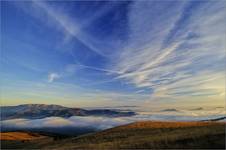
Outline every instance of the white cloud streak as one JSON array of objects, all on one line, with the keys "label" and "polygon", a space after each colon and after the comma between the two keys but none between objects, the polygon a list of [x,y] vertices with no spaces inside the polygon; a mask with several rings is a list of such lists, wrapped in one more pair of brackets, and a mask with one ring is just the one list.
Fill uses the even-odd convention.
[{"label": "white cloud streak", "polygon": [[[191,1],[183,1],[172,4],[174,2],[139,1],[135,1],[129,7],[129,11],[127,15],[129,32],[128,39],[123,46],[125,48],[116,50],[114,57],[110,58],[112,62],[105,66],[110,66],[107,68],[101,68],[79,64],[76,64],[75,67],[85,68],[105,72],[108,74],[113,74],[117,76],[115,79],[119,79],[131,83],[138,88],[152,89],[154,92],[151,98],[166,97],[181,97],[181,95],[188,96],[204,96],[211,95],[220,96],[224,95],[223,89],[226,89],[224,84],[225,78],[223,64],[225,57],[226,40],[225,29],[225,1],[203,1],[192,8]],[[44,2],[33,1],[33,7],[36,11],[35,15],[48,20],[47,24],[49,23],[64,33],[65,37],[73,37],[77,39],[89,48],[94,52],[104,57],[108,57],[104,48],[108,49],[103,41],[99,41],[90,35],[82,31],[82,25],[87,26],[94,20],[99,18],[109,10],[105,8],[91,18],[80,24],[59,10],[56,9]],[[58,74],[49,74],[49,83],[60,77]],[[75,71],[74,66],[67,69],[70,73]],[[42,16],[44,13],[46,16]]]},{"label": "white cloud streak", "polygon": [[[173,97],[175,98],[182,95],[187,96],[201,96],[212,95],[221,96],[224,88],[224,82],[220,83],[213,79],[216,78],[221,81],[225,80],[223,63],[225,58],[225,50],[226,46],[225,41],[225,22],[226,15],[224,11],[225,9],[225,4],[223,1],[217,2],[201,2],[201,5],[196,4],[196,8],[189,10],[192,5],[189,1],[187,2],[176,3],[174,7],[169,7],[173,5],[166,3],[158,3],[151,1],[139,1],[131,5],[128,17],[129,17],[130,37],[129,43],[118,57],[116,61],[114,69],[124,73],[117,77],[131,83],[140,88],[152,88],[154,91],[152,98],[156,98],[160,96],[167,97]],[[217,85],[210,81],[212,79],[219,85]]]},{"label": "white cloud streak", "polygon": [[104,8],[102,9],[98,12],[91,18],[89,18],[84,22],[80,24],[81,23],[76,22],[62,11],[57,10],[57,9],[52,7],[46,3],[45,2],[37,1],[33,1],[33,6],[39,13],[36,15],[40,15],[40,13],[45,12],[45,13],[47,16],[49,21],[51,21],[51,25],[56,27],[57,29],[61,28],[59,29],[64,33],[65,37],[65,40],[72,39],[72,37],[78,40],[86,46],[92,51],[104,57],[109,57],[105,54],[104,49],[103,49],[99,46],[98,45],[99,41],[97,41],[90,35],[84,32],[82,29],[84,26],[88,26],[89,25],[95,20],[104,14],[111,10],[111,8],[109,9]]},{"label": "white cloud streak", "polygon": [[48,82],[50,82],[50,83],[54,81],[55,80],[60,78],[60,75],[56,73],[49,73],[48,76]]}]

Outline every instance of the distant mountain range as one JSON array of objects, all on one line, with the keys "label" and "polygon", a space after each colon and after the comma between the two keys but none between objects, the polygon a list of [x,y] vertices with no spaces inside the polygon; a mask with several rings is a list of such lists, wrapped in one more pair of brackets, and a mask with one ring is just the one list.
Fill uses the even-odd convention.
[{"label": "distant mountain range", "polygon": [[164,112],[177,112],[179,110],[175,109],[165,109],[160,111]]},{"label": "distant mountain range", "polygon": [[190,109],[191,111],[202,110],[204,109],[201,107],[196,108]]},{"label": "distant mountain range", "polygon": [[18,118],[33,119],[39,119],[47,117],[62,117],[67,118],[73,116],[97,116],[116,117],[121,117],[132,116],[136,114],[135,112],[131,111],[125,111],[106,109],[97,109],[89,110],[78,108],[72,108],[64,107],[59,105],[55,105],[35,104],[23,104],[25,105],[11,106],[1,106],[1,120],[14,119]]}]

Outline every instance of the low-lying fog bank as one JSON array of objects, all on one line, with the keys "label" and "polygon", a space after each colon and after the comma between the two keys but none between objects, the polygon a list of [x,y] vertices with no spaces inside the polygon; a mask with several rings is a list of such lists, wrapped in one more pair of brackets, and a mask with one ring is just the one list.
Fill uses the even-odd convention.
[{"label": "low-lying fog bank", "polygon": [[[105,117],[83,116],[84,117],[78,116],[73,116],[68,118],[56,117],[49,117],[41,119],[13,119],[1,121],[1,127],[2,131],[25,130],[30,130],[56,133],[73,135],[74,134],[79,134],[97,131],[106,129],[121,125],[122,125],[138,121],[144,121],[148,120],[159,121],[198,121],[209,120],[219,118],[225,117],[225,111],[205,111],[207,112],[201,111],[179,111],[170,109],[172,110],[167,110],[155,112],[141,112],[137,115],[129,117],[117,117],[113,118]],[[224,118],[219,121],[226,121],[226,119]]]}]

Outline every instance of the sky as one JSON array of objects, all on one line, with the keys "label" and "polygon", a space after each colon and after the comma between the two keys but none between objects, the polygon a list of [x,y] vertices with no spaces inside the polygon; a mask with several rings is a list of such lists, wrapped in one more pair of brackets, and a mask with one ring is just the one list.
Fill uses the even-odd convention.
[{"label": "sky", "polygon": [[160,1],[141,1],[23,1],[1,1],[1,57],[0,61],[1,99],[1,105],[14,105],[30,103],[57,104],[72,107],[131,106],[138,106],[146,108],[205,107],[214,107],[225,106],[225,89],[226,15],[225,11],[226,5],[225,0],[213,1],[188,1]]}]

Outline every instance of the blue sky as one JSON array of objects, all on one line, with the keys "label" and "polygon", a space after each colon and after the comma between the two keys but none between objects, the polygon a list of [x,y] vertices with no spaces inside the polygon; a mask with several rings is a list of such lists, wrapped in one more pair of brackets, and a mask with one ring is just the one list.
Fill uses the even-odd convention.
[{"label": "blue sky", "polygon": [[165,107],[214,106],[224,105],[225,95],[225,37],[225,27],[226,15],[224,10],[226,6],[225,1],[220,1],[102,1],[87,1],[83,2],[75,1],[25,1],[1,1],[1,94],[1,105],[13,105],[25,103],[47,103],[81,107],[102,106],[137,105],[147,107]]}]

